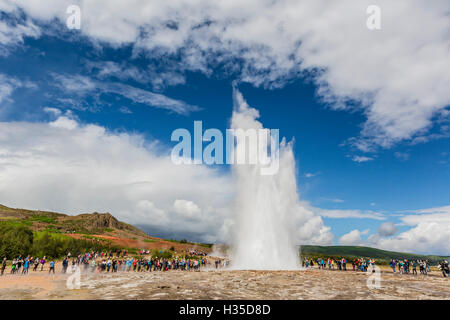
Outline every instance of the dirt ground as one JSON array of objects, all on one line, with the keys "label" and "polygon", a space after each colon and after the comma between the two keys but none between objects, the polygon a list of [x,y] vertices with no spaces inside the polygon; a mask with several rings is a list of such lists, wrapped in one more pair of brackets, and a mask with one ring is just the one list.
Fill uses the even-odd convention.
[{"label": "dirt ground", "polygon": [[367,280],[371,274],[358,272],[310,269],[298,271],[256,271],[204,270],[199,272],[189,271],[148,272],[90,273],[82,273],[80,277],[80,289],[67,289],[66,280],[70,275],[58,273],[49,275],[47,271],[32,272],[28,275],[16,275],[6,274],[0,278],[0,299],[167,299],[332,299],[450,299],[450,278],[444,278],[437,270],[426,276],[419,276],[394,274],[386,269],[382,269],[380,287],[370,289],[367,285]]}]

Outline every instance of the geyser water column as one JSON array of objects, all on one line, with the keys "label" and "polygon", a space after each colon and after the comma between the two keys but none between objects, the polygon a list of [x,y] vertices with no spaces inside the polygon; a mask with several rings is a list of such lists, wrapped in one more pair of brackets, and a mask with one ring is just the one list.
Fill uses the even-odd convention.
[{"label": "geyser water column", "polygon": [[[236,184],[235,221],[235,231],[231,265],[231,269],[264,270],[290,270],[299,268],[298,250],[294,242],[293,233],[294,210],[297,206],[298,198],[295,174],[295,163],[291,143],[287,143],[283,140],[280,144],[279,155],[279,171],[273,175],[261,175],[261,164],[237,164],[232,166]],[[240,92],[235,87],[233,91],[234,107],[231,123],[231,129],[263,129],[262,123],[258,121],[259,113],[256,109],[249,107]],[[252,142],[247,139],[247,143]]]}]

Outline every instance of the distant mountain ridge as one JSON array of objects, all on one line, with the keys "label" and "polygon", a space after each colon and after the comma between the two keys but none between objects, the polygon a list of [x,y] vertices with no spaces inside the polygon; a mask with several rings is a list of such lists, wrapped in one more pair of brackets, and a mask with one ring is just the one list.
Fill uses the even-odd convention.
[{"label": "distant mountain ridge", "polygon": [[430,255],[424,255],[391,251],[362,246],[324,246],[302,245],[300,249],[302,256],[321,256],[325,258],[330,257],[336,258],[337,257],[358,258],[362,257],[371,258],[387,261],[391,259],[427,259],[431,262],[436,262],[449,258],[448,256]]}]

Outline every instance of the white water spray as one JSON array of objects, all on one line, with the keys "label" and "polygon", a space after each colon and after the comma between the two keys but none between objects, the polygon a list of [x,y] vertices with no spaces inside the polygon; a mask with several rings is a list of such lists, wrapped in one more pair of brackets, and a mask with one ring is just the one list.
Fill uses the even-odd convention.
[{"label": "white water spray", "polygon": [[[297,247],[293,241],[294,212],[298,199],[295,175],[295,163],[291,143],[286,143],[284,138],[280,145],[279,154],[279,172],[274,175],[261,175],[261,164],[249,165],[233,165],[233,171],[236,183],[236,217],[235,242],[233,247],[232,264],[232,269],[271,270],[290,270],[299,268],[299,260]],[[233,93],[234,101],[234,109],[231,124],[232,129],[263,129],[262,123],[256,120],[260,115],[256,109],[249,107],[238,90],[234,89]]]}]

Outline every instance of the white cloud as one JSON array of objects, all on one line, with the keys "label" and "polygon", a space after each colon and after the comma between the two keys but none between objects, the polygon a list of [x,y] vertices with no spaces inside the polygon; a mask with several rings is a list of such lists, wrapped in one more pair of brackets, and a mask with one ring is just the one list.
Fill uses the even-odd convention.
[{"label": "white cloud", "polygon": [[144,84],[151,83],[154,90],[161,90],[168,86],[172,86],[186,83],[183,73],[182,65],[171,65],[159,71],[154,65],[149,65],[143,69],[123,62],[119,64],[119,63],[111,61],[90,61],[86,64],[88,70],[96,75],[97,78],[102,79],[107,79],[113,77],[122,80],[133,80]]},{"label": "white cloud", "polygon": [[85,76],[78,75],[74,76],[68,75],[52,74],[56,81],[56,85],[66,93],[82,98],[88,95],[95,95],[97,97],[103,93],[111,93],[120,95],[135,102],[158,108],[170,110],[176,113],[185,115],[191,112],[200,110],[197,106],[190,105],[182,101],[173,99],[161,94],[152,92],[128,85],[116,82],[100,82]]},{"label": "white cloud", "polygon": [[352,218],[365,219],[382,220],[386,220],[386,216],[382,213],[376,212],[369,210],[363,211],[365,210],[356,210],[326,209],[314,208],[310,208],[318,215],[330,218]]},{"label": "white cloud", "polygon": [[307,178],[310,178],[315,176],[315,174],[311,173],[306,173],[303,175]]},{"label": "white cloud", "polygon": [[11,77],[0,73],[0,103],[5,103],[3,102],[11,101],[11,96],[16,89],[21,88],[35,88],[36,86],[35,84],[29,81],[22,81],[18,79],[15,77]]},{"label": "white cloud", "polygon": [[378,233],[370,236],[368,240],[371,245],[388,250],[417,253],[430,254],[450,255],[450,206],[409,211],[416,214],[404,215],[400,217],[402,224],[411,228],[394,236],[396,232],[396,228],[393,224],[389,225],[385,224],[381,225]]},{"label": "white cloud", "polygon": [[405,212],[414,213],[420,215],[410,215],[404,216],[403,220],[410,221],[416,221],[411,223],[414,223],[418,221],[414,219],[425,219],[429,221],[431,219],[437,221],[444,221],[448,222],[450,218],[449,216],[450,212],[450,206],[443,206],[441,207],[428,208],[426,209],[413,210],[403,211]]},{"label": "white cloud", "polygon": [[61,115],[61,110],[60,110],[56,108],[48,107],[44,107],[43,110],[48,113],[54,116],[59,117],[57,116]]},{"label": "white cloud", "polygon": [[[450,205],[442,207],[408,211],[415,214],[404,215],[400,216],[401,223],[394,224],[391,220],[381,224],[377,232],[370,235],[366,240],[362,240],[362,235],[369,233],[369,230],[360,231],[358,230],[353,230],[339,238],[339,243],[343,245],[362,245],[376,247],[391,251],[408,252],[422,254],[429,254],[450,255]],[[399,233],[397,226],[401,225],[411,227],[407,230]]]},{"label": "white cloud", "polygon": [[378,233],[382,236],[391,236],[395,234],[398,230],[394,223],[392,222],[386,222],[382,224],[381,224],[378,230]]},{"label": "white cloud", "polygon": [[129,218],[131,222],[137,223],[144,224],[147,219],[151,218],[151,224],[164,227],[171,223],[168,218],[168,214],[163,210],[155,206],[154,202],[147,200],[140,200],[136,205],[135,212],[134,216]]},{"label": "white cloud", "polygon": [[345,234],[339,238],[339,244],[344,245],[361,245],[362,241],[361,235],[363,234],[359,231],[360,230],[355,229],[346,234]]},{"label": "white cloud", "polygon": [[201,210],[199,206],[195,203],[193,201],[178,199],[176,199],[173,204],[174,210],[176,213],[184,217],[193,219],[197,219],[201,217]]},{"label": "white cloud", "polygon": [[60,116],[54,121],[49,123],[49,125],[53,127],[66,129],[68,130],[72,130],[78,127],[78,123],[76,121],[65,116]]},{"label": "white cloud", "polygon": [[0,103],[1,103],[6,100],[9,100],[11,95],[16,88],[20,87],[20,83],[17,79],[8,77],[2,74],[0,74]]},{"label": "white cloud", "polygon": [[[14,107],[13,101],[14,103],[13,95],[20,89],[24,90],[25,89],[32,89],[37,87],[33,82],[25,80],[21,80],[15,77],[13,77],[0,73],[0,119],[6,118],[9,113],[14,111]],[[1,54],[1,48],[0,51]]]},{"label": "white cloud", "polygon": [[378,247],[388,250],[429,254],[433,254],[450,255],[450,247],[449,243],[450,235],[449,223],[427,222],[421,222],[409,230],[401,233],[397,236],[390,238],[384,238],[379,240],[377,244]]},{"label": "white cloud", "polygon": [[[382,29],[376,32],[366,29],[366,9],[372,2],[368,0],[354,1],[346,0],[335,2],[319,0],[313,2],[305,0],[265,1],[195,1],[179,0],[162,3],[158,1],[135,0],[131,3],[118,0],[80,1],[83,18],[81,32],[95,42],[109,43],[114,46],[133,45],[135,55],[142,53],[159,57],[179,56],[184,70],[198,70],[210,74],[213,66],[220,64],[241,80],[258,85],[277,87],[308,72],[319,86],[319,93],[334,109],[353,109],[354,101],[359,102],[367,119],[358,138],[350,141],[364,152],[377,146],[388,147],[400,141],[425,134],[433,124],[433,117],[440,114],[450,103],[450,73],[444,71],[450,69],[448,1],[402,0],[378,0],[377,5],[381,7]],[[8,6],[18,5],[31,17],[45,21],[57,18],[62,22],[66,20],[65,9],[73,0],[18,0]]]},{"label": "white cloud", "polygon": [[41,35],[40,30],[28,17],[24,19],[20,17],[20,13],[16,9],[16,5],[7,1],[2,1],[0,4],[0,13],[3,12],[9,15],[7,17],[3,17],[0,21],[0,56],[7,56],[15,48],[23,43],[26,37],[31,37],[35,38]]},{"label": "white cloud", "polygon": [[374,159],[372,157],[362,156],[355,156],[351,159],[354,161],[360,163],[370,161]]}]

